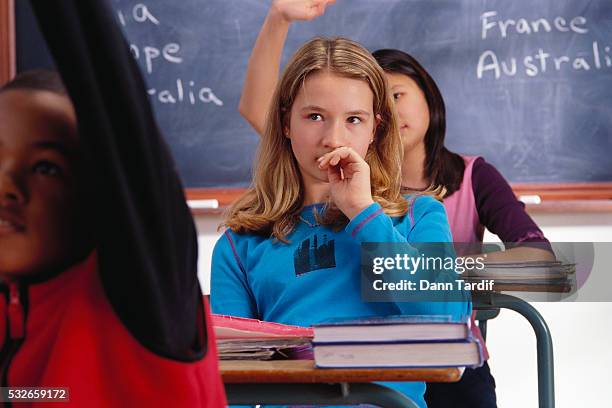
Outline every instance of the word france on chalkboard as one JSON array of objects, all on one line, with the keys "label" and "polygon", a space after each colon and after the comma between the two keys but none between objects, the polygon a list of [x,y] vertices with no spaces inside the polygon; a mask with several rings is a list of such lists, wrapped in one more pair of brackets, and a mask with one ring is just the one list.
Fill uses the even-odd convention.
[{"label": "word france on chalkboard", "polygon": [[[291,27],[283,56],[283,63],[304,42],[315,35],[344,36],[357,40],[373,51],[380,48],[399,48],[415,56],[433,76],[441,89],[447,108],[447,144],[453,151],[484,156],[513,182],[544,182],[548,183],[612,181],[612,3],[608,0],[514,0],[337,0],[322,17],[314,21],[295,24]],[[259,138],[236,111],[250,53],[271,2],[263,0],[186,0],[179,2],[156,0],[109,0],[148,85],[148,91],[159,123],[174,153],[179,170],[187,187],[244,187],[249,184],[252,164]]]}]

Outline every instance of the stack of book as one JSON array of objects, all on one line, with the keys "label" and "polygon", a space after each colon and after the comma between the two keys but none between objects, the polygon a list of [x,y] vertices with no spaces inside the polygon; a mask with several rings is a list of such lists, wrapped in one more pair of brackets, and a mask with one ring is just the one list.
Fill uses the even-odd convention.
[{"label": "stack of book", "polygon": [[312,328],[301,327],[232,316],[212,314],[212,322],[215,334],[218,353],[221,360],[267,360],[277,358],[298,358],[305,353],[310,355],[312,337],[313,333]]},{"label": "stack of book", "polygon": [[494,280],[493,290],[499,291],[514,290],[520,291],[549,292],[570,292],[575,286],[575,279],[576,265],[571,263],[564,263],[557,261],[525,261],[521,262],[487,262],[482,270],[473,269],[467,272],[463,277],[467,282],[476,283],[486,280]]},{"label": "stack of book", "polygon": [[448,316],[393,316],[391,317],[376,317],[353,319],[335,319],[314,326],[314,334],[313,347],[316,366],[322,368],[369,368],[412,367],[476,367],[481,365],[483,361],[482,348],[478,340],[472,337],[468,321],[464,322],[452,322]]}]

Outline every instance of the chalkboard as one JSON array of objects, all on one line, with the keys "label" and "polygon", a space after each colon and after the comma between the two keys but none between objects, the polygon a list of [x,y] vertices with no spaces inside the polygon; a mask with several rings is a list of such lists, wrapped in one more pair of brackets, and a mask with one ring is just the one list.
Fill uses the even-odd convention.
[{"label": "chalkboard", "polygon": [[[481,155],[494,164],[512,182],[612,182],[612,2],[608,0],[369,0],[338,0],[321,19],[292,25],[282,62],[305,41],[315,35],[345,36],[359,41],[372,51],[379,48],[398,48],[414,54],[435,78],[445,98],[447,109],[447,144],[453,151]],[[185,184],[189,187],[244,187],[249,185],[251,166],[259,138],[236,111],[249,55],[270,3],[263,0],[189,0],[174,2],[159,0],[111,0],[111,5],[145,76],[158,121],[172,149]],[[18,70],[51,64],[32,28],[33,23],[25,2],[16,1]]]}]

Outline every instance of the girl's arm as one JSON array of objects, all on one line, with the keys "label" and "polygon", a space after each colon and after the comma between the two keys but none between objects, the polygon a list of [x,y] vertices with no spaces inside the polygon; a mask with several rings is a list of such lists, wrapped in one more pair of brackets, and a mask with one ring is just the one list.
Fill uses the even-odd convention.
[{"label": "girl's arm", "polygon": [[290,24],[294,21],[313,19],[323,14],[327,5],[336,0],[274,0],[258,36],[249,60],[244,84],[239,106],[239,112],[246,119],[259,135],[263,135],[267,113],[278,79],[282,52]]},{"label": "girl's arm", "polygon": [[[318,158],[319,168],[327,170],[330,187],[330,200],[351,220],[344,229],[355,241],[355,245],[361,245],[362,259],[375,260],[408,256],[412,259],[421,259],[425,256],[442,260],[454,259],[455,253],[452,243],[451,234],[445,210],[442,204],[430,196],[418,196],[411,200],[408,213],[401,219],[393,219],[385,213],[382,207],[372,199],[370,183],[370,167],[354,149],[347,147],[340,147]],[[451,315],[454,320],[464,321],[471,312],[471,306],[468,294],[456,285],[460,275],[440,264],[431,268],[417,266],[414,273],[408,273],[404,270],[388,269],[385,281],[394,282],[411,281],[419,289],[409,298],[401,293],[390,290],[379,294],[381,300],[394,302],[401,314],[438,314]],[[422,281],[451,284],[454,290],[430,293],[419,288]],[[363,270],[366,280],[373,284],[380,278]],[[377,246],[363,246],[364,243],[382,243]]]},{"label": "girl's arm", "polygon": [[57,66],[66,84],[77,113],[82,151],[88,165],[89,195],[82,197],[83,206],[87,204],[96,238],[100,277],[106,294],[115,312],[132,335],[142,344],[157,354],[182,361],[200,359],[206,351],[207,333],[198,329],[205,316],[197,274],[197,234],[174,163],[155,121],[141,75],[111,11],[106,2],[73,0],[54,1],[34,0],[32,4]]},{"label": "girl's arm", "polygon": [[245,259],[238,254],[246,252],[241,248],[235,240],[235,236],[228,228],[217,242],[213,252],[211,270],[211,293],[210,297],[213,313],[259,319],[255,298],[248,283],[246,270],[244,265]]},{"label": "girl's arm", "polygon": [[524,204],[517,200],[510,186],[500,173],[490,164],[479,158],[474,164],[472,175],[472,185],[479,217],[482,224],[495,234],[505,243],[527,243],[524,245],[502,251],[487,254],[487,261],[544,261],[555,260],[554,254],[547,239],[542,232],[524,209]]},{"label": "girl's arm", "polygon": [[[386,215],[378,204],[373,204],[350,221],[345,230],[360,244],[367,242],[394,243],[408,243],[407,247],[401,247],[410,257],[418,258],[424,255],[429,257],[454,258],[451,235],[445,210],[441,203],[429,196],[416,196],[410,202],[409,211],[399,223],[394,223],[392,218]],[[471,306],[468,293],[460,289],[456,281],[462,277],[447,269],[435,269],[419,268],[413,276],[403,271],[395,272],[390,281],[413,280],[419,288],[421,279],[439,283],[447,282],[453,285],[453,290],[436,292],[418,291],[414,294],[417,298],[408,299],[405,294],[387,293],[389,300],[395,303],[401,314],[426,314],[451,315],[454,321],[465,321],[471,313]],[[396,248],[386,247],[369,256],[395,256]]]}]

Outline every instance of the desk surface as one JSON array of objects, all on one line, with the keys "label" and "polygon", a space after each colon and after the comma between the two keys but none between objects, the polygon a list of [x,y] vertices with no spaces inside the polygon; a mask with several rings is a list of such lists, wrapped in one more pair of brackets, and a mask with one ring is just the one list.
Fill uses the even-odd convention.
[{"label": "desk surface", "polygon": [[263,382],[272,383],[323,383],[387,381],[415,381],[438,382],[454,382],[459,380],[461,376],[461,370],[457,368],[399,368],[377,369],[321,369],[315,368],[313,360],[283,360],[261,361],[247,361],[221,360],[220,369],[224,383],[259,383]]}]

